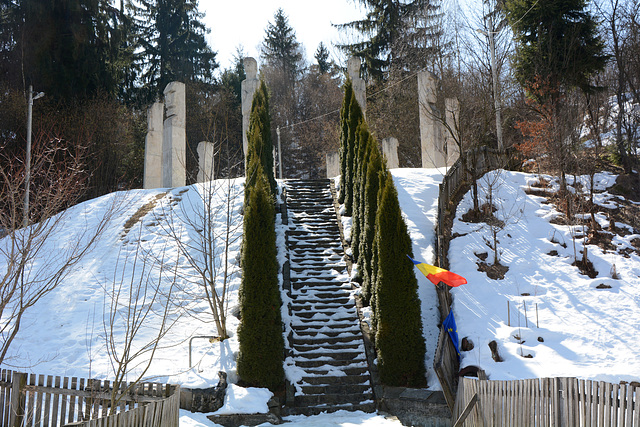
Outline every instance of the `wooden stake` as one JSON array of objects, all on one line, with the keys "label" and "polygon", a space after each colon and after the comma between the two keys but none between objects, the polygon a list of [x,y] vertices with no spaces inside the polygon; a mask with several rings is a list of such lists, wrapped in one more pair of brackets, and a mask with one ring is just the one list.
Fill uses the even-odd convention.
[{"label": "wooden stake", "polygon": [[526,303],[524,299],[523,301],[524,311],[526,327],[528,328],[528,321],[527,316]]},{"label": "wooden stake", "polygon": [[510,305],[509,300],[507,300],[507,304],[508,318],[508,325],[510,328]]},{"label": "wooden stake", "polygon": [[539,328],[539,324],[538,309],[538,305],[536,302],[536,327]]}]

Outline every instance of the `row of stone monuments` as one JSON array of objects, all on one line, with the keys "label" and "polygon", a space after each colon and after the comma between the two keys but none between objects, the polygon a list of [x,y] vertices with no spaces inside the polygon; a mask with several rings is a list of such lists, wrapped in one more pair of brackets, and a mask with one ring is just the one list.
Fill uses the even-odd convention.
[{"label": "row of stone monuments", "polygon": [[[444,114],[437,108],[439,79],[432,73],[425,70],[417,74],[418,84],[418,100],[422,164],[422,168],[435,168],[448,167],[454,164],[459,157],[459,149],[456,142],[457,136],[457,121],[459,117],[459,105],[457,100],[448,98],[444,102]],[[364,80],[359,77],[360,60],[352,57],[348,62],[348,74],[352,79],[354,94],[366,116],[366,88]],[[387,166],[391,169],[399,167],[399,160],[397,151],[399,143],[395,137],[389,137],[382,140],[382,150],[387,162]],[[326,155],[327,177],[334,177],[340,175],[339,153],[331,153]]]},{"label": "row of stone monuments", "polygon": [[[186,119],[185,84],[178,82],[172,82],[164,89],[164,102],[155,102],[148,110],[148,129],[145,141],[144,177],[144,188],[178,187],[186,185]],[[454,99],[445,99],[445,110],[444,114],[437,108],[438,92],[438,79],[434,74],[424,71],[418,74],[418,100],[422,161],[422,168],[450,167],[459,157],[455,134],[459,110],[458,102]],[[248,145],[247,134],[252,101],[259,84],[257,76],[257,61],[253,58],[248,57],[243,60],[246,76],[241,85],[243,125],[243,153],[246,155]],[[203,141],[198,144],[197,150],[199,161],[198,183],[214,179],[214,147],[213,143]],[[355,97],[366,117],[366,83],[360,76],[360,59],[352,57],[348,61],[347,68],[348,74],[351,78]],[[382,139],[382,149],[389,168],[399,168],[398,150],[399,143],[396,138],[391,137]],[[340,174],[339,153],[326,154],[327,176],[334,177]]]},{"label": "row of stone monuments", "polygon": [[[145,140],[145,151],[143,189],[177,187],[186,185],[186,118],[185,85],[180,82],[170,82],[164,90],[164,102],[157,101],[149,107],[147,118],[147,134]],[[196,181],[203,182],[214,178],[214,144],[204,141],[198,144],[197,151],[199,159],[199,171]]]}]

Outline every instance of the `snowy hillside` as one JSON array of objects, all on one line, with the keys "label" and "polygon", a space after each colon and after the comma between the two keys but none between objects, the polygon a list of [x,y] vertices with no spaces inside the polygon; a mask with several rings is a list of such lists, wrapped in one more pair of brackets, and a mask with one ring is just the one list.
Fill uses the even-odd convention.
[{"label": "snowy hillside", "polygon": [[[640,378],[640,350],[636,344],[640,329],[640,234],[627,224],[615,223],[615,229],[611,231],[606,209],[616,209],[622,201],[605,191],[617,178],[607,173],[596,174],[594,202],[601,208],[595,216],[604,233],[615,231],[606,251],[592,243],[587,245],[588,257],[597,273],[593,278],[581,273],[573,264],[576,256],[581,260],[585,233],[584,227],[564,225],[561,214],[543,197],[535,194],[541,190],[537,175],[494,170],[480,180],[480,204],[486,203],[490,186],[493,190],[494,218],[503,222],[504,227],[493,227],[485,222],[466,222],[461,219],[472,207],[471,193],[467,194],[458,208],[452,232],[456,237],[451,241],[449,256],[451,270],[466,277],[469,283],[453,290],[453,308],[460,338],[467,337],[475,344],[473,350],[462,352],[462,366],[475,365],[485,370],[491,379],[501,380],[541,377],[571,376],[617,383],[622,380],[637,382]],[[497,233],[499,263],[508,268],[503,279],[490,279],[480,266],[493,264],[493,229]],[[488,343],[497,340],[499,354],[505,361],[496,363],[492,358]],[[552,193],[558,189],[557,181],[547,176],[551,184],[547,191]],[[588,188],[588,180],[582,179],[584,188]]]},{"label": "snowy hillside", "polygon": [[[462,353],[462,366],[475,365],[485,369],[492,380],[552,376],[571,376],[615,382],[640,379],[639,352],[634,340],[640,333],[640,235],[626,224],[618,223],[608,251],[589,244],[588,255],[598,273],[594,279],[580,273],[574,265],[574,237],[578,257],[583,246],[583,227],[568,227],[546,198],[536,194],[536,175],[501,171],[488,174],[480,180],[481,205],[486,201],[489,186],[497,211],[493,214],[505,227],[492,227],[483,222],[466,222],[461,219],[473,205],[468,193],[458,207],[449,254],[451,270],[466,277],[469,283],[453,290],[453,307],[460,337],[468,337],[476,347]],[[173,189],[141,190],[116,193],[83,203],[68,211],[64,226],[48,243],[48,253],[56,253],[97,223],[106,209],[116,209],[110,224],[93,251],[58,288],[38,303],[27,315],[5,364],[9,368],[48,374],[111,379],[113,372],[105,338],[111,335],[108,314],[118,287],[123,286],[116,305],[123,314],[130,305],[128,290],[146,282],[161,289],[134,347],[141,348],[160,327],[163,313],[174,324],[163,338],[145,377],[158,382],[178,383],[190,387],[209,387],[217,384],[217,372],[224,369],[232,382],[236,381],[235,366],[237,319],[232,314],[237,304],[237,290],[239,285],[238,254],[241,242],[242,218],[240,214],[243,181],[239,179],[226,188],[221,181],[215,185],[213,229],[221,231],[230,224],[228,264],[231,269],[227,325],[231,338],[220,343],[198,338],[193,341],[193,369],[189,369],[189,342],[191,337],[218,335],[196,271],[181,251],[181,245],[197,245],[206,186],[198,185]],[[392,171],[405,218],[413,240],[415,258],[432,264],[438,185],[442,179],[441,171],[424,169],[400,169]],[[430,388],[440,388],[431,367],[438,334],[437,299],[433,285],[416,270],[422,307]],[[310,419],[291,418],[299,424],[336,425],[343,423],[377,425],[393,423],[374,414],[339,414]],[[596,203],[610,209],[621,203],[604,190],[615,182],[615,176],[598,173]],[[500,264],[508,268],[503,279],[490,279],[478,266],[493,263],[493,230],[496,234]],[[182,413],[182,425],[212,425],[202,415]],[[496,339],[503,362],[493,362],[487,343]],[[264,399],[254,402],[251,394],[244,397],[247,410],[264,407]],[[123,339],[125,329],[116,319],[112,335],[116,341]],[[606,232],[610,222],[602,212],[595,217]],[[143,355],[133,365],[132,376],[143,368]],[[231,386],[238,405],[244,392]],[[546,177],[551,183],[550,191],[558,187],[552,177]],[[229,218],[226,213],[225,200],[231,200]],[[618,279],[611,278],[614,264]],[[170,293],[172,303],[165,304]]]}]

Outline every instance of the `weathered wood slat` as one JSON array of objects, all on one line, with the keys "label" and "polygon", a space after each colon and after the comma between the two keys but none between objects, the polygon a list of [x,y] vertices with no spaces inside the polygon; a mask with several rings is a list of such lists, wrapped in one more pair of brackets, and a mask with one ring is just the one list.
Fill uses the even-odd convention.
[{"label": "weathered wood slat", "polygon": [[[635,388],[628,384],[624,386],[627,388],[627,397],[626,414],[625,418],[627,427],[633,427],[633,409],[634,389]],[[636,401],[638,398],[637,393],[636,395]]]},{"label": "weathered wood slat", "polygon": [[614,384],[613,387],[612,414],[612,426],[624,427],[626,419],[625,418],[626,394],[626,389],[623,384],[621,388],[619,384]]}]

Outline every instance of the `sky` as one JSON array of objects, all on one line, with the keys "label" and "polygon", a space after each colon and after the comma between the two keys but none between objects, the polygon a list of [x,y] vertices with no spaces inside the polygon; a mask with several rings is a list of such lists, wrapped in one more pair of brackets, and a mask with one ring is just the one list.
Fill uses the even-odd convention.
[{"label": "sky", "polygon": [[313,61],[313,55],[321,41],[326,45],[335,57],[332,59],[338,59],[338,53],[332,49],[332,45],[344,39],[344,32],[339,31],[331,25],[344,23],[364,17],[366,11],[351,0],[324,0],[320,2],[312,2],[308,0],[209,0],[200,2],[199,9],[205,14],[204,23],[212,31],[208,36],[208,42],[214,51],[218,52],[217,59],[222,69],[229,67],[238,46],[242,44],[246,56],[251,56],[259,60],[259,49],[264,37],[266,28],[269,22],[273,22],[277,9],[281,7],[289,19],[290,26],[295,30],[297,39],[305,47],[307,60]]}]

